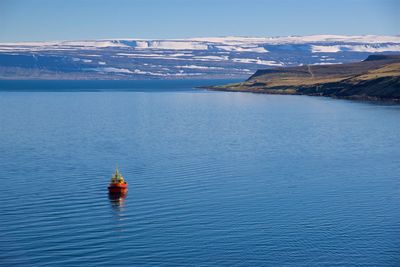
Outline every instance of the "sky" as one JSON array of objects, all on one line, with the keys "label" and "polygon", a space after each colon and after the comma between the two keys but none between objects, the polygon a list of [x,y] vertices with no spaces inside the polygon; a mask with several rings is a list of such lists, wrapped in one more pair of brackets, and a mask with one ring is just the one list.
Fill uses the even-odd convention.
[{"label": "sky", "polygon": [[141,38],[158,39],[221,36],[274,36],[328,34],[357,35],[369,34],[384,35],[400,35],[400,0],[0,0],[0,42],[98,39],[121,38]]}]

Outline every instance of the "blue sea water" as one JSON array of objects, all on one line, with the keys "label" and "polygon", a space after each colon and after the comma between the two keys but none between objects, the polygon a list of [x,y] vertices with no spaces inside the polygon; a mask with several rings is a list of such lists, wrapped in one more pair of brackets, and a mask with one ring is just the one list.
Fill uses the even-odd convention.
[{"label": "blue sea water", "polygon": [[[0,266],[400,266],[400,105],[366,103],[317,97],[265,95],[245,93],[213,92],[193,88],[198,85],[228,82],[227,81],[142,81],[120,82],[114,81],[56,82],[20,81],[0,82]],[[110,198],[107,193],[108,182],[117,165],[129,184],[127,198]]]}]

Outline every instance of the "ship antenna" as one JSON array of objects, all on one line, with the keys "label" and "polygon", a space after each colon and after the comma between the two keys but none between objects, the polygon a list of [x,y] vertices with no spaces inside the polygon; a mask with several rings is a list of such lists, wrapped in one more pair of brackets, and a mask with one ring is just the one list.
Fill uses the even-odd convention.
[{"label": "ship antenna", "polygon": [[117,177],[119,175],[118,164],[116,164],[116,172],[115,173]]}]

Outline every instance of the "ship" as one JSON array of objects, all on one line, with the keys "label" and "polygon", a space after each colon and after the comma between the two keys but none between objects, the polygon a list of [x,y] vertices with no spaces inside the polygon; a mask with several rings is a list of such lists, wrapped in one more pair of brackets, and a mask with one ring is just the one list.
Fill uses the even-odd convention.
[{"label": "ship", "polygon": [[110,194],[122,194],[122,195],[127,193],[128,185],[128,184],[120,173],[117,166],[115,173],[112,175],[110,183],[108,187],[108,190]]}]

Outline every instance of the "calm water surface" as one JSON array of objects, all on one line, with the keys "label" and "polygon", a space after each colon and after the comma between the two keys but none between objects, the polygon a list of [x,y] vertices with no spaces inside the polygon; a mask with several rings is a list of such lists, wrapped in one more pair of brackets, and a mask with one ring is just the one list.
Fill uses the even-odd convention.
[{"label": "calm water surface", "polygon": [[[0,266],[209,266],[350,266],[400,266],[400,106],[365,103],[314,97],[262,95],[239,93],[212,92],[193,89],[194,85],[207,84],[207,81],[155,81],[118,84],[97,82],[75,85],[62,82],[45,83],[27,82],[21,84],[1,83],[0,95]],[[109,199],[107,185],[117,163],[129,184],[129,193],[125,199]]]}]

